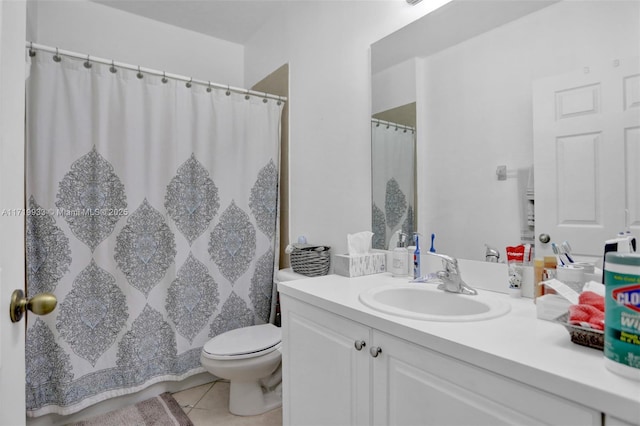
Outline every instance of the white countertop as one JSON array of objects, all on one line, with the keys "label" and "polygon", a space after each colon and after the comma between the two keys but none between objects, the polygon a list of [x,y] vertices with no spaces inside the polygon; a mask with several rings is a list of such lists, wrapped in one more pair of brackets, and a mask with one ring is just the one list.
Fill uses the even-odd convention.
[{"label": "white countertop", "polygon": [[407,284],[408,278],[393,278],[390,273],[353,278],[331,275],[278,283],[279,292],[390,334],[426,347],[446,355],[475,365],[608,414],[630,423],[640,425],[640,382],[625,378],[605,368],[603,352],[572,343],[568,332],[561,324],[537,319],[535,305],[531,298],[512,298],[504,294],[480,290],[479,294],[486,294],[507,301],[511,306],[511,312],[501,317],[477,322],[437,322],[408,319],[381,313],[362,304],[358,298],[360,292],[383,285],[395,283],[402,285]]}]

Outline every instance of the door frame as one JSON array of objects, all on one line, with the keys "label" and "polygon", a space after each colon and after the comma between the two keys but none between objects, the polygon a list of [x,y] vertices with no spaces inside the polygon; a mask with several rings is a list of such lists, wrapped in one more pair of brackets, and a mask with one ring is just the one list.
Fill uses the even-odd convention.
[{"label": "door frame", "polygon": [[25,133],[25,47],[26,26],[26,0],[0,1],[0,242],[0,396],[0,426],[13,426],[26,424],[25,389],[25,320],[13,324],[9,317],[9,303],[13,289],[24,289],[25,277],[24,233],[25,221],[24,211],[25,201],[24,188],[25,178],[24,169]]}]

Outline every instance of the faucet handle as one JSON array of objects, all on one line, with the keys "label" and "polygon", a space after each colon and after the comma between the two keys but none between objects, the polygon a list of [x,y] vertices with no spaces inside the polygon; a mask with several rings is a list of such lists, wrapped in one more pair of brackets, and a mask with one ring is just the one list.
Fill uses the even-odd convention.
[{"label": "faucet handle", "polygon": [[427,254],[438,257],[442,259],[442,264],[446,271],[451,272],[458,273],[458,263],[457,259],[451,256],[443,254],[432,252],[426,252]]}]

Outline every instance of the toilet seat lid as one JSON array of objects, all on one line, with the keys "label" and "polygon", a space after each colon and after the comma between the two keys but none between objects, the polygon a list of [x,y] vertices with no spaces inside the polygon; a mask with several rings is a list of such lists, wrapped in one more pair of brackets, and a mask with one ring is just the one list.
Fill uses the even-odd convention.
[{"label": "toilet seat lid", "polygon": [[281,342],[281,329],[271,324],[262,324],[258,325],[240,328],[226,332],[214,337],[205,344],[203,350],[210,355],[221,356],[234,356],[254,353],[263,351],[276,345]]}]

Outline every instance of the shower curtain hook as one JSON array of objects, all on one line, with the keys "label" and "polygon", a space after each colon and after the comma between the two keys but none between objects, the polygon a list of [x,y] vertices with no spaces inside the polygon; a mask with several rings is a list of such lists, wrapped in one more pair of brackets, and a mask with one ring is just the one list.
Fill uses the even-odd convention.
[{"label": "shower curtain hook", "polygon": [[211,81],[209,81],[208,84],[207,90],[206,88],[207,93],[211,93],[212,90],[211,85]]},{"label": "shower curtain hook", "polygon": [[144,76],[141,71],[141,69],[139,65],[138,67],[138,71],[136,75],[138,79],[142,79]]},{"label": "shower curtain hook", "polygon": [[59,50],[56,46],[56,52],[54,56],[53,55],[53,60],[56,62],[61,62],[61,57],[59,55]]},{"label": "shower curtain hook", "polygon": [[112,63],[110,68],[109,69],[110,72],[112,73],[116,73],[117,71],[117,69],[114,64],[114,60],[112,60]]},{"label": "shower curtain hook", "polygon": [[87,58],[83,65],[84,65],[85,68],[88,69],[92,68],[92,63],[90,61],[90,55],[87,55]]},{"label": "shower curtain hook", "polygon": [[36,52],[33,49],[33,42],[30,42],[29,55],[31,57],[32,57],[36,56]]},{"label": "shower curtain hook", "polygon": [[264,94],[263,103],[267,103],[268,101],[268,94],[265,92]]},{"label": "shower curtain hook", "polygon": [[163,76],[161,80],[162,83],[165,84],[169,81],[168,80],[166,77],[166,73],[167,72],[163,71]]},{"label": "shower curtain hook", "polygon": [[228,85],[226,93],[226,96],[230,96],[231,95],[230,86]]},{"label": "shower curtain hook", "polygon": [[250,93],[248,89],[245,94],[245,100],[249,100],[251,96],[250,97]]},{"label": "shower curtain hook", "polygon": [[192,86],[192,80],[194,79],[190,78],[190,80],[186,83],[186,87],[189,88],[193,87]]},{"label": "shower curtain hook", "polygon": [[278,99],[277,104],[279,106],[282,104],[281,97],[282,96],[278,95]]}]

